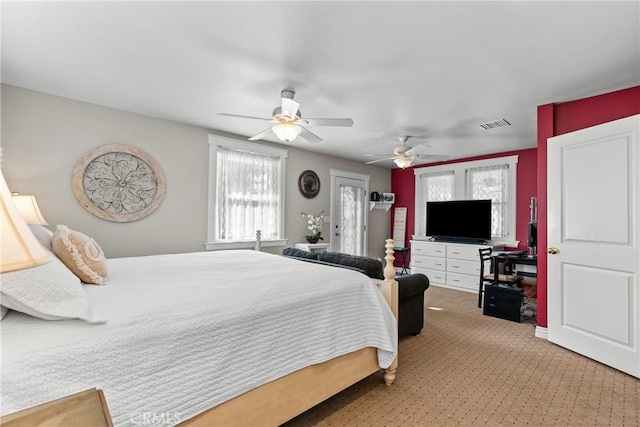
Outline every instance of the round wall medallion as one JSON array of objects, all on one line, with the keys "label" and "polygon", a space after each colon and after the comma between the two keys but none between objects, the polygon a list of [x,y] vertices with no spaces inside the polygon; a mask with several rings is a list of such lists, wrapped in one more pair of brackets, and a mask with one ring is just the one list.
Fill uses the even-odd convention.
[{"label": "round wall medallion", "polygon": [[299,178],[298,184],[300,193],[307,198],[313,198],[317,196],[320,190],[320,181],[317,174],[311,170],[307,170],[302,172]]},{"label": "round wall medallion", "polygon": [[158,207],[164,196],[165,188],[165,178],[159,165],[153,158],[143,151],[133,147],[122,145],[105,145],[86,153],[79,159],[74,168],[72,178],[72,187],[74,195],[79,202],[89,213],[106,220],[116,222],[131,222],[146,217]]}]

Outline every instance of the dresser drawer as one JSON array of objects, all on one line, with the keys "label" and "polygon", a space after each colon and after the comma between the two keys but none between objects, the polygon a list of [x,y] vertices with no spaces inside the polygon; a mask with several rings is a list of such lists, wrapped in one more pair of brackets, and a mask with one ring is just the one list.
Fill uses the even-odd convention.
[{"label": "dresser drawer", "polygon": [[470,245],[447,245],[447,258],[459,259],[475,261],[479,262],[479,250],[480,246]]},{"label": "dresser drawer", "polygon": [[443,244],[426,243],[416,242],[412,242],[412,254],[443,258],[446,257],[447,249],[446,251],[447,246]]},{"label": "dresser drawer", "polygon": [[472,261],[456,259],[447,259],[446,267],[447,271],[457,273],[464,274],[473,275],[479,278],[480,270],[480,261]]},{"label": "dresser drawer", "polygon": [[462,274],[447,272],[447,280],[446,284],[452,287],[459,288],[476,291],[478,290],[478,283],[479,277]]},{"label": "dresser drawer", "polygon": [[430,269],[434,270],[445,271],[446,269],[446,259],[442,258],[429,257],[425,256],[417,255],[412,260],[414,266],[422,268]]}]

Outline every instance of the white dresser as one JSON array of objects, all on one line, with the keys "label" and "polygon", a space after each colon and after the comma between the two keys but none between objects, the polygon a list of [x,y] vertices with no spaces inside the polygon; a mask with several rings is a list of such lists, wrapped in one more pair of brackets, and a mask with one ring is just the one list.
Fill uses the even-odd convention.
[{"label": "white dresser", "polygon": [[[492,247],[497,251],[503,247],[501,246],[436,242],[411,240],[411,259],[410,263],[411,273],[423,273],[428,277],[431,285],[446,287],[454,289],[477,293],[479,281],[480,268],[479,248]],[[485,272],[489,272],[489,262],[485,267]]]}]

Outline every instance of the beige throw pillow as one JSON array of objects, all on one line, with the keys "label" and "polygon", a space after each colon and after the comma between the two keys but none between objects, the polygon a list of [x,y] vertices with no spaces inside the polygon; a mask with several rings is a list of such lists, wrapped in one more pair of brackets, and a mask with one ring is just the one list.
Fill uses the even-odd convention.
[{"label": "beige throw pillow", "polygon": [[53,236],[52,241],[53,252],[69,269],[85,283],[102,285],[107,283],[106,259],[100,246],[95,240],[84,234],[70,229],[64,225],[57,225],[57,229]]}]

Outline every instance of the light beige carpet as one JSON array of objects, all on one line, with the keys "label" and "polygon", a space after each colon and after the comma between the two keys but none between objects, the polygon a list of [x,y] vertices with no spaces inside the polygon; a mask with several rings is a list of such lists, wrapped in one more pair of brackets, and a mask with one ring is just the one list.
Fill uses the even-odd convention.
[{"label": "light beige carpet", "polygon": [[419,336],[400,339],[400,365],[396,383],[390,387],[384,386],[380,374],[375,374],[292,420],[285,426],[472,426],[640,426],[640,380],[550,343],[534,336],[534,322],[518,323],[482,315],[482,309],[477,308],[477,295],[432,286],[425,294],[425,327]]}]

